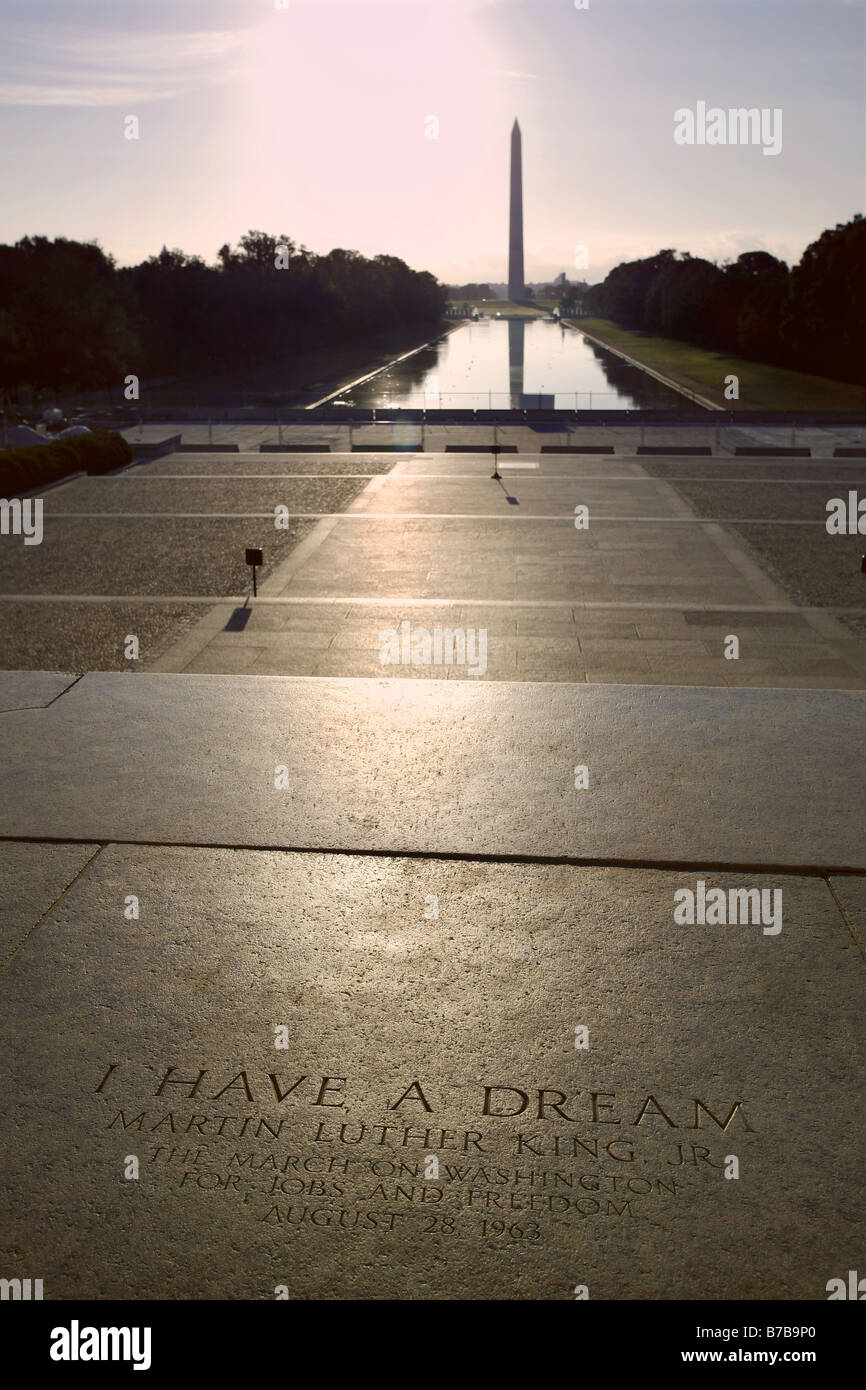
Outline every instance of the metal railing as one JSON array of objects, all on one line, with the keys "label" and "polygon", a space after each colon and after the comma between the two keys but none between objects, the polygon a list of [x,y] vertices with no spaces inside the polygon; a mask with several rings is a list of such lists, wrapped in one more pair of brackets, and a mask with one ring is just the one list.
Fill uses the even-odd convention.
[{"label": "metal railing", "polygon": [[538,392],[521,392],[519,396],[508,391],[426,392],[422,390],[389,392],[385,390],[361,392],[358,400],[351,391],[346,393],[346,401],[352,404],[377,409],[450,410],[564,410],[568,411],[602,409],[632,408],[630,399],[615,391],[585,391],[551,392],[543,389]]}]

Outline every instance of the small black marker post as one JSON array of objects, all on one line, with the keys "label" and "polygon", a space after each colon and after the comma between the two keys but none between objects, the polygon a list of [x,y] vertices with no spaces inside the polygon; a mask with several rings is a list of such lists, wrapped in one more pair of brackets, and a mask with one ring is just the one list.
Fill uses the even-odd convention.
[{"label": "small black marker post", "polygon": [[500,447],[498,441],[498,428],[495,424],[493,429],[494,441],[491,447],[491,451],[494,459],[494,473],[490,476],[494,480],[501,481],[501,476],[498,470],[498,456],[500,451]]},{"label": "small black marker post", "polygon": [[253,575],[253,596],[257,598],[256,567],[263,565],[263,553],[261,549],[247,548],[245,554],[246,564],[252,567]]}]

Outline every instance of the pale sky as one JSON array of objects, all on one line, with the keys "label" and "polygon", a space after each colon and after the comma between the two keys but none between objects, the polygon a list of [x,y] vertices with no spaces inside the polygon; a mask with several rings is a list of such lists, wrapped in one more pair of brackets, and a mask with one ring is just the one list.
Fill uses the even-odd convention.
[{"label": "pale sky", "polygon": [[[450,282],[506,279],[509,132],[516,115],[523,131],[526,279],[542,281],[565,269],[571,278],[601,279],[615,263],[669,247],[720,260],[760,247],[793,262],[821,231],[864,210],[866,181],[866,0],[593,0],[582,10],[571,0],[286,0],[183,0],[0,0],[0,242],[34,234],[96,240],[122,264],[133,264],[167,244],[213,261],[219,246],[251,228],[286,234],[322,254],[337,245],[371,255],[389,252]],[[701,102],[725,109],[744,106],[782,110],[782,153],[766,157],[759,146],[681,146],[673,141],[674,112]],[[139,116],[140,139],[124,138],[124,117]],[[575,246],[588,248],[588,269],[575,269]]]}]

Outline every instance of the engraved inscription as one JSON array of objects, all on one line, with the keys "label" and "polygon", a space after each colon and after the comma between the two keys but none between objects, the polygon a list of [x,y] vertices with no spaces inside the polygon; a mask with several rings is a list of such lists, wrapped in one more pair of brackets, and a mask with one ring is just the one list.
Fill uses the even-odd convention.
[{"label": "engraved inscription", "polygon": [[536,1243],[591,1222],[665,1221],[668,1211],[699,1199],[708,1182],[716,1183],[734,1132],[741,1143],[755,1142],[756,1130],[741,1098],[712,1095],[682,1097],[497,1082],[443,1084],[418,1076],[391,1083],[320,1072],[261,1071],[169,1062],[153,1066],[110,1063],[93,1088],[106,1137],[129,1147],[133,1135],[142,1135],[142,1177],[190,1198],[238,1202],[253,1221],[286,1237],[301,1229],[401,1231],[434,1237]]}]

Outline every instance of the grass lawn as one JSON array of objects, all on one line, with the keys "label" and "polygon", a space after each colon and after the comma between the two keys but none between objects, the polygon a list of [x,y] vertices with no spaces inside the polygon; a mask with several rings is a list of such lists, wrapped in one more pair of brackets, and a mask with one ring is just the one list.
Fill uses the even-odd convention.
[{"label": "grass lawn", "polygon": [[[618,349],[728,409],[797,409],[866,410],[866,388],[728,356],[684,343],[623,328],[606,319],[587,317],[569,320],[577,329],[584,329],[600,341]],[[724,396],[724,378],[733,374],[739,378],[740,401],[727,401]]]},{"label": "grass lawn", "polygon": [[492,317],[497,313],[506,314],[513,317],[526,317],[531,318],[543,316],[549,312],[549,305],[547,301],[539,301],[532,305],[490,299],[486,300],[461,300],[449,301],[453,306],[460,307],[467,305],[476,308],[479,312]]}]

